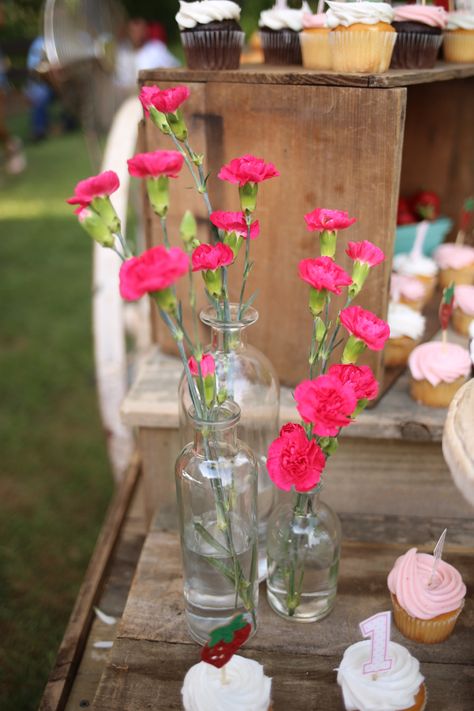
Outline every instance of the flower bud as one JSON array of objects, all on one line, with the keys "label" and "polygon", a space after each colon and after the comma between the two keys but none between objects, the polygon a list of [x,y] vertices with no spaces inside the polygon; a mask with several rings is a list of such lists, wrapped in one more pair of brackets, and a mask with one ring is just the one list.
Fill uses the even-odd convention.
[{"label": "flower bud", "polygon": [[353,265],[352,278],[353,284],[348,288],[348,293],[351,298],[354,298],[361,290],[365,282],[370,271],[370,264],[356,260]]},{"label": "flower bud", "polygon": [[351,334],[348,339],[343,352],[342,359],[342,364],[356,363],[360,355],[362,354],[366,347],[365,343]]},{"label": "flower bud", "polygon": [[326,290],[318,290],[312,287],[311,286],[310,291],[309,307],[311,312],[314,317],[318,316],[322,311],[326,302],[327,296]]},{"label": "flower bud", "polygon": [[154,212],[162,218],[166,217],[169,205],[169,178],[165,176],[160,176],[157,178],[148,178],[146,181],[147,193]]},{"label": "flower bud", "polygon": [[161,131],[166,135],[170,135],[170,130],[167,122],[166,115],[156,109],[153,105],[149,105],[148,109],[150,117],[154,125]]},{"label": "flower bud", "polygon": [[194,241],[197,235],[197,224],[193,214],[190,210],[186,210],[182,219],[180,226],[180,233],[183,241],[186,245]]},{"label": "flower bud", "polygon": [[321,256],[326,256],[332,258],[334,258],[336,252],[337,232],[328,230],[322,230],[320,234],[320,246]]},{"label": "flower bud", "polygon": [[323,451],[326,456],[328,457],[332,455],[337,451],[338,447],[338,441],[337,437],[324,437],[319,440],[319,445]]},{"label": "flower bud", "polygon": [[174,113],[170,113],[166,115],[167,117],[169,127],[174,135],[178,140],[182,142],[186,140],[188,133],[186,125],[182,111],[179,109]]},{"label": "flower bud", "polygon": [[206,270],[202,271],[202,273],[206,288],[210,295],[217,297],[221,296],[223,287],[222,276],[222,269],[220,268],[215,270]]},{"label": "flower bud", "polygon": [[256,208],[256,203],[258,191],[258,183],[249,182],[244,185],[239,187],[239,191],[240,201],[242,211],[253,212]]},{"label": "flower bud", "polygon": [[119,219],[108,195],[103,197],[96,197],[92,200],[91,205],[92,209],[98,214],[110,230],[111,232],[115,233],[120,232],[121,227]]},{"label": "flower bud", "polygon": [[87,207],[79,210],[78,215],[79,223],[82,227],[89,235],[93,239],[104,247],[110,248],[114,247],[115,239],[109,228],[98,214],[93,210]]},{"label": "flower bud", "polygon": [[235,259],[237,257],[241,247],[243,240],[242,236],[238,235],[234,232],[225,232],[224,237],[224,244],[228,245],[232,250]]},{"label": "flower bud", "polygon": [[173,290],[171,287],[164,289],[153,293],[159,308],[167,313],[172,314],[176,312],[177,300]]}]

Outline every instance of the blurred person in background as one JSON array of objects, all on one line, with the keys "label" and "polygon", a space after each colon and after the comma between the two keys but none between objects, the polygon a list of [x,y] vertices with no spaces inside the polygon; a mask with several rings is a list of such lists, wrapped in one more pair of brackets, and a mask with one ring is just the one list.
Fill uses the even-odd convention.
[{"label": "blurred person in background", "polygon": [[54,93],[52,87],[46,82],[42,80],[39,71],[45,60],[44,38],[40,35],[32,43],[29,49],[27,59],[27,66],[29,73],[29,78],[25,88],[25,93],[31,105],[31,111],[30,118],[31,124],[30,128],[32,140],[37,141],[44,139],[47,135],[49,127],[49,113],[51,105],[54,99]]},{"label": "blurred person in background", "polygon": [[[10,134],[6,124],[7,94],[9,90],[9,86],[7,76],[7,65],[0,46],[0,144],[3,150],[5,158],[5,169],[8,174],[15,175],[21,173],[26,167],[26,159],[22,148],[22,144],[19,138]],[[0,1],[0,28],[4,23],[4,11],[3,2]]]}]

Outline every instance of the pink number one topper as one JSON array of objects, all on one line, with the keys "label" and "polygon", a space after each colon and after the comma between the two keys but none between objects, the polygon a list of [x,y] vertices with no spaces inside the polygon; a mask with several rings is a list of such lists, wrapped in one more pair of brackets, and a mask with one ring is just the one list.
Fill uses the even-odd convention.
[{"label": "pink number one topper", "polygon": [[444,529],[433,552],[434,559],[431,573],[430,578],[428,585],[432,585],[434,580],[435,575],[439,562],[442,558],[447,529]]},{"label": "pink number one topper", "polygon": [[390,640],[391,616],[391,612],[387,611],[375,615],[361,622],[359,626],[363,636],[371,638],[371,660],[363,665],[363,674],[374,674],[378,672],[389,671],[392,667],[392,659],[388,657],[388,644]]}]

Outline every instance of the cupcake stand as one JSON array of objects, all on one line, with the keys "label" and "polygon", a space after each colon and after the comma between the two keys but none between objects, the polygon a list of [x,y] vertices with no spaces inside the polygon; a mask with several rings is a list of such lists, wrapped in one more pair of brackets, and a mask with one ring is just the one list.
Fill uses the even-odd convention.
[{"label": "cupcake stand", "polygon": [[[305,293],[294,280],[298,260],[307,254],[311,237],[301,223],[301,215],[317,205],[343,207],[358,218],[351,239],[369,238],[391,254],[400,179],[404,193],[427,186],[441,194],[448,216],[457,216],[460,196],[468,195],[474,184],[474,65],[440,65],[424,72],[391,71],[383,75],[322,75],[301,70],[248,69],[235,72],[159,71],[143,73],[143,80],[161,84],[188,83],[193,89],[187,113],[196,150],[204,150],[214,167],[243,152],[253,152],[275,163],[285,178],[268,184],[260,212],[263,238],[256,243],[261,319],[251,341],[268,354],[283,381],[281,420],[295,418],[290,388],[304,373],[306,353],[298,351],[298,334],[303,328]],[[306,625],[292,623],[271,614],[262,589],[259,630],[243,653],[265,665],[265,673],[273,678],[273,710],[343,709],[335,671],[346,647],[358,639],[358,622],[391,606],[385,579],[396,557],[412,545],[429,552],[443,528],[448,527],[447,559],[462,573],[469,592],[453,636],[439,646],[420,645],[404,640],[394,627],[391,639],[402,643],[420,660],[429,695],[429,708],[462,711],[472,708],[474,661],[472,642],[474,622],[474,530],[472,509],[455,487],[442,456],[441,440],[446,412],[416,405],[407,394],[407,375],[402,375],[372,410],[366,411],[344,435],[344,445],[331,463],[324,496],[341,516],[344,539],[336,607],[326,620]],[[197,660],[197,648],[187,634],[183,613],[180,553],[175,526],[173,464],[179,445],[176,389],[181,367],[153,320],[156,345],[146,359],[123,406],[123,420],[138,430],[139,453],[115,497],[79,596],[41,705],[41,710],[91,708],[103,711],[181,710],[180,690],[186,672]],[[363,305],[386,316],[390,260],[372,281]],[[225,187],[214,183],[211,191],[220,209],[236,209]],[[156,147],[156,133],[143,128],[142,139],[145,151]],[[94,616],[94,605],[120,620],[113,626]],[[147,213],[147,240],[153,245],[157,225]],[[382,358],[370,361],[379,375],[383,373]],[[204,218],[198,201],[190,207]]]}]

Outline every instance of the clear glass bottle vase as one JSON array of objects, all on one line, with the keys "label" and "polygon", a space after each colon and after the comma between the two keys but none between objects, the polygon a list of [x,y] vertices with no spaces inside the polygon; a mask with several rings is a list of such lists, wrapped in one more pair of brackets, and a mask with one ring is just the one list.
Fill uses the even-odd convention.
[{"label": "clear glass bottle vase", "polygon": [[[230,304],[228,321],[218,317],[214,308],[210,307],[201,312],[200,319],[211,328],[211,344],[204,350],[213,354],[216,364],[217,390],[219,397],[234,401],[239,405],[241,412],[238,435],[252,450],[257,460],[258,476],[258,506],[259,552],[258,577],[262,581],[266,576],[266,536],[268,521],[276,502],[277,492],[268,475],[266,464],[268,447],[278,435],[279,425],[280,388],[277,374],[267,357],[257,349],[247,343],[247,328],[258,320],[258,312],[249,306],[241,318],[238,317],[239,304]],[[188,441],[191,425],[187,416],[191,403],[187,381],[183,372],[179,387],[179,413],[182,442]]]},{"label": "clear glass bottle vase", "polygon": [[281,616],[299,621],[308,622],[316,621],[326,616],[333,608],[336,595],[340,554],[341,528],[338,516],[331,508],[320,499],[320,485],[312,493],[294,493],[293,502],[280,505],[274,512],[269,523],[267,538],[268,571],[267,580],[267,599],[272,609]]},{"label": "clear glass bottle vase", "polygon": [[240,411],[235,402],[225,402],[204,419],[198,417],[192,407],[188,415],[194,431],[194,440],[184,447],[176,462],[176,484],[179,522],[184,573],[185,613],[191,637],[205,645],[213,628],[227,623],[236,613],[242,613],[255,630],[258,595],[257,564],[257,484],[256,461],[252,451],[236,437]]}]

